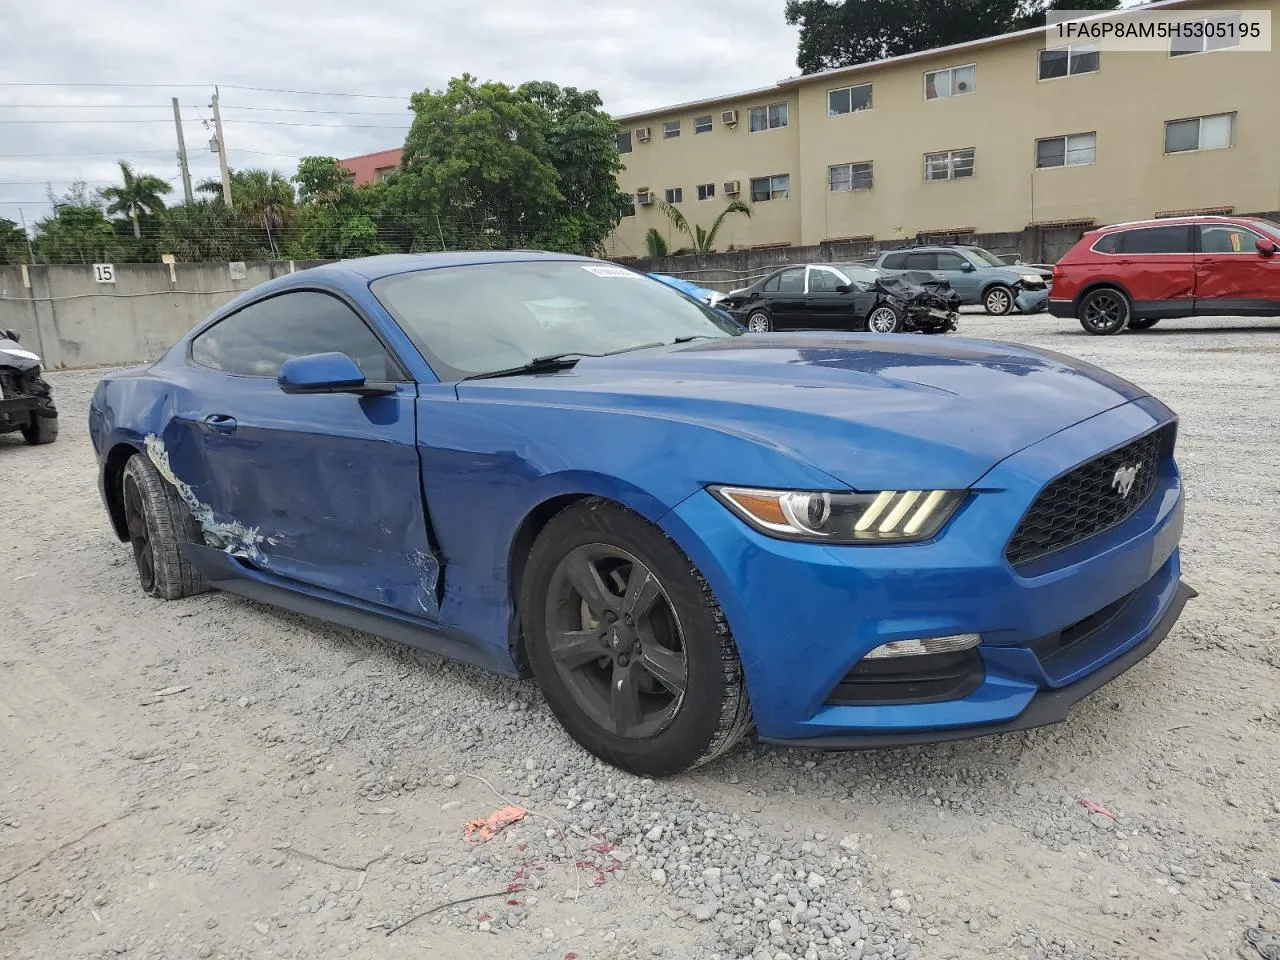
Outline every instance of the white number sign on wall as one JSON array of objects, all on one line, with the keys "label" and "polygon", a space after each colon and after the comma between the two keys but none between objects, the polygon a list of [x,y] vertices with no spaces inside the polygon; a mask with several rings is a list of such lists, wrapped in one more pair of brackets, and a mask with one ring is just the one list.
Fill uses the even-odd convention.
[{"label": "white number sign on wall", "polygon": [[93,264],[94,278],[97,283],[115,283],[114,269],[114,265],[109,263]]}]

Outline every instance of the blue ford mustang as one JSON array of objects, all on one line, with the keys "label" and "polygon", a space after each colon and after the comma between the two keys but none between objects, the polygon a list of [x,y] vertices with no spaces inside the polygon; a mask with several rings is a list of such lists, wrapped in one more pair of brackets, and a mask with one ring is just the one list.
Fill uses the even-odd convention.
[{"label": "blue ford mustang", "polygon": [[1192,591],[1180,582],[1181,484],[1173,457],[1176,416],[1136,386],[1082,362],[1002,343],[854,334],[755,335],[655,280],[596,259],[516,252],[376,257],[291,274],[248,291],[200,324],[150,367],[107,376],[96,389],[89,416],[103,499],[118,537],[131,543],[143,590],[168,600],[218,588],[429,649],[510,675],[532,674],[567,732],[600,758],[642,774],[667,775],[720,756],[754,726],[763,740],[832,749],[917,743],[1027,728],[1063,719],[1069,706],[1139,661],[1166,636]]}]

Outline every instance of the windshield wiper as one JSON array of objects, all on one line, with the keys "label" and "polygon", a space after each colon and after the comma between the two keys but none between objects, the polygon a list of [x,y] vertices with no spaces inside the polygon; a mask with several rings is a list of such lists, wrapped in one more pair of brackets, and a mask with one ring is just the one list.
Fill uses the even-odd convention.
[{"label": "windshield wiper", "polygon": [[462,378],[459,382],[473,380],[560,371],[573,368],[581,358],[598,355],[570,352],[536,357],[523,364],[509,368],[470,375]]},{"label": "windshield wiper", "polygon": [[671,342],[674,345],[686,343],[698,339],[712,339],[712,335],[687,335],[683,336],[677,337]]}]

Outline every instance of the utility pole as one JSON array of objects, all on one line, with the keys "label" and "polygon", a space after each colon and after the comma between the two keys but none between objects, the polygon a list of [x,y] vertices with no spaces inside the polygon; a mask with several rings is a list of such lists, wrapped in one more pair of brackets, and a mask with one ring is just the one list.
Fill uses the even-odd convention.
[{"label": "utility pole", "polygon": [[183,131],[178,98],[173,96],[172,103],[178,148],[177,156],[182,177],[185,199],[187,204],[193,204],[193,195]]},{"label": "utility pole", "polygon": [[220,166],[224,203],[228,208],[232,208],[231,181],[226,156],[226,151],[219,106],[219,96],[218,89],[215,85],[215,92],[212,98],[211,106],[215,127],[215,134]]},{"label": "utility pole", "polygon": [[26,241],[28,249],[30,264],[35,265],[35,256],[30,234],[27,227],[23,210],[19,208],[20,217],[23,231]]}]

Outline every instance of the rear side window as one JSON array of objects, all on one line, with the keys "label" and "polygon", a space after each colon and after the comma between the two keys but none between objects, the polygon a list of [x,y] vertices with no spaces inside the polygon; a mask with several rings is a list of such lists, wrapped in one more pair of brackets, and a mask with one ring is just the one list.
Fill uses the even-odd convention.
[{"label": "rear side window", "polygon": [[782,292],[803,292],[805,272],[804,268],[793,268],[784,271],[779,275],[777,291]]},{"label": "rear side window", "polygon": [[1113,254],[1118,252],[1121,233],[1112,233],[1103,236],[1093,244],[1093,248],[1096,252],[1107,254]]},{"label": "rear side window", "polygon": [[279,295],[250,305],[225,318],[198,336],[192,343],[192,360],[198,364],[233,375],[275,378],[285,360],[298,356],[335,351],[345,353],[357,363],[368,379],[382,381],[404,379],[398,367],[377,338],[356,313],[337,297],[316,291],[300,291]]},{"label": "rear side window", "polygon": [[881,266],[886,269],[905,269],[907,257],[906,253],[892,253],[885,256]]},{"label": "rear side window", "polygon": [[929,253],[917,252],[908,254],[905,259],[906,260],[905,267],[910,270],[922,270],[929,271],[937,269],[938,259],[936,253]]},{"label": "rear side window", "polygon": [[1121,232],[1118,252],[1129,254],[1175,254],[1191,252],[1191,228],[1185,225],[1143,228]]}]

